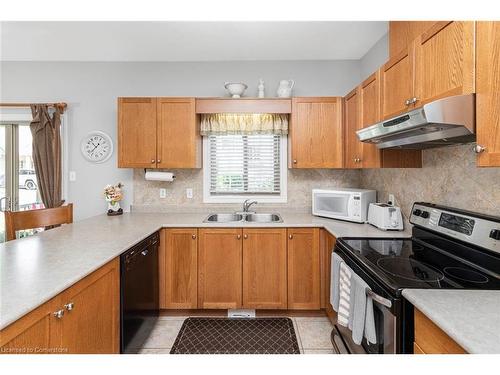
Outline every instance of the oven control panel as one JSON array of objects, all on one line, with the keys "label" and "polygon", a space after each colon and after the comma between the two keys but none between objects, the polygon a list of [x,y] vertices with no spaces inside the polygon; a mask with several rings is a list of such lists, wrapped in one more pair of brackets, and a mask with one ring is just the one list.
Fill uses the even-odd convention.
[{"label": "oven control panel", "polygon": [[500,253],[500,218],[473,213],[468,211],[449,208],[428,203],[414,203],[409,221],[414,225],[432,230],[456,239]]}]

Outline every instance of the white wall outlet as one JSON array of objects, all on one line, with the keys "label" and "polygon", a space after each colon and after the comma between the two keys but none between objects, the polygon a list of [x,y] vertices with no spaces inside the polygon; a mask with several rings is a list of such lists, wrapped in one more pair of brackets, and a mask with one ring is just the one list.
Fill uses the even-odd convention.
[{"label": "white wall outlet", "polygon": [[186,191],[186,196],[188,199],[192,199],[193,197],[193,189],[191,188],[187,188]]},{"label": "white wall outlet", "polygon": [[389,194],[388,197],[389,203],[390,201],[392,205],[395,205],[396,204],[395,200],[395,196],[393,194]]},{"label": "white wall outlet", "polygon": [[165,188],[161,188],[159,189],[160,191],[160,198],[162,198],[162,199],[167,197],[167,189]]},{"label": "white wall outlet", "polygon": [[71,182],[75,182],[76,180],[76,171],[69,171],[69,181]]}]

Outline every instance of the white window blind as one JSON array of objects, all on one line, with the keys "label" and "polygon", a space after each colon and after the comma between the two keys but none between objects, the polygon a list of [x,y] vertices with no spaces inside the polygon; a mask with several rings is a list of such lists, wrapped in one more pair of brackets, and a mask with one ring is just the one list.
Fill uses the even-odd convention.
[{"label": "white window blind", "polygon": [[209,154],[210,160],[209,165],[210,191],[211,195],[263,194],[280,195],[280,154],[281,135],[209,135]]}]

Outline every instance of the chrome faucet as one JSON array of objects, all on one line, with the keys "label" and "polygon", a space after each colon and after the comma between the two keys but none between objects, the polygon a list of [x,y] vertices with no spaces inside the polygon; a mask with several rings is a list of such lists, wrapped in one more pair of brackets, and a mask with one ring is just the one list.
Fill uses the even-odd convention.
[{"label": "chrome faucet", "polygon": [[249,212],[249,208],[254,204],[256,204],[259,202],[255,201],[250,201],[250,199],[246,199],[243,203],[243,211],[244,213],[248,213]]}]

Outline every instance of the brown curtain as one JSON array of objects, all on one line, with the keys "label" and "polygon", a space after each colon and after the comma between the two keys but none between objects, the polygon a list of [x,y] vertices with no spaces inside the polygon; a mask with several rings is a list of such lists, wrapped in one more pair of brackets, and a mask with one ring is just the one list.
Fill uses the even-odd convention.
[{"label": "brown curtain", "polygon": [[31,106],[33,118],[30,127],[32,135],[33,149],[33,159],[38,182],[38,186],[43,204],[47,208],[52,208],[61,206],[64,202],[62,199],[62,181],[61,158],[61,141],[60,134],[61,116],[60,109],[56,108],[54,114],[50,117],[48,106],[36,104]]}]

